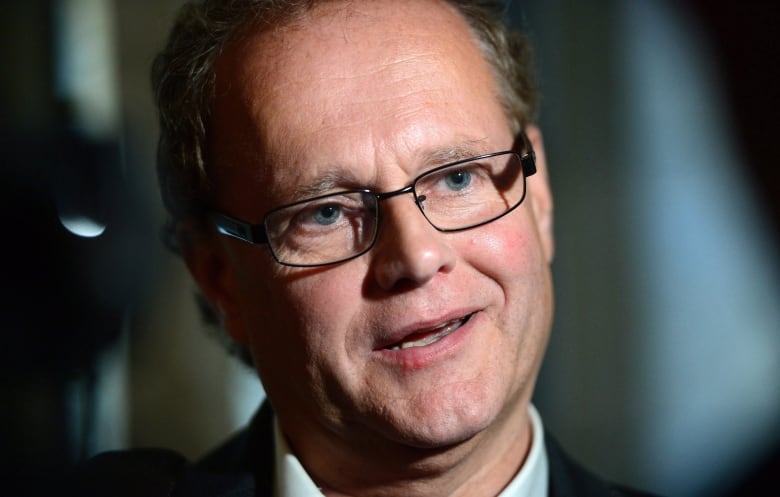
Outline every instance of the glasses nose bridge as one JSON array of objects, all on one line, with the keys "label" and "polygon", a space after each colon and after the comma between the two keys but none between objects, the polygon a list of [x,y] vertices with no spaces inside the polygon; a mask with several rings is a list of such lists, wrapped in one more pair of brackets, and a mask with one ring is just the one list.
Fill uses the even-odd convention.
[{"label": "glasses nose bridge", "polygon": [[407,194],[412,194],[414,204],[423,215],[423,217],[427,220],[422,202],[425,200],[425,196],[418,197],[415,186],[415,182],[409,185],[393,191],[382,193],[376,193],[374,194],[377,201],[377,213],[381,219],[382,215],[382,211],[380,203],[382,201],[392,198]]},{"label": "glasses nose bridge", "polygon": [[381,201],[408,193],[412,193],[416,202],[416,197],[414,183],[400,189],[388,192],[375,194],[378,202]]},{"label": "glasses nose bridge", "polygon": [[400,196],[406,194],[412,194],[415,205],[422,211],[422,207],[421,203],[424,199],[424,197],[418,198],[415,188],[415,184],[413,183],[405,187],[393,191],[382,193],[376,193],[375,196],[377,200],[377,205],[379,209],[379,202],[395,197]]}]

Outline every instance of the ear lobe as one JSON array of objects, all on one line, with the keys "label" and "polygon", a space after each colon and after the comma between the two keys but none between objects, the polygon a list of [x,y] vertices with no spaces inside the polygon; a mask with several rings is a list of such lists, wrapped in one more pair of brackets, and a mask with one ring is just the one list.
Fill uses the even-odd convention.
[{"label": "ear lobe", "polygon": [[182,256],[190,272],[200,289],[203,296],[229,335],[240,344],[246,344],[246,335],[244,331],[235,292],[236,288],[233,270],[224,247],[213,233],[208,233],[202,225],[197,225],[193,222],[182,222],[178,230],[178,236],[181,248]]},{"label": "ear lobe", "polygon": [[536,125],[529,125],[524,129],[536,154],[536,173],[527,179],[528,196],[531,202],[531,206],[536,222],[540,241],[548,262],[552,262],[554,254],[553,213],[553,201],[548,179],[546,156],[541,132]]}]

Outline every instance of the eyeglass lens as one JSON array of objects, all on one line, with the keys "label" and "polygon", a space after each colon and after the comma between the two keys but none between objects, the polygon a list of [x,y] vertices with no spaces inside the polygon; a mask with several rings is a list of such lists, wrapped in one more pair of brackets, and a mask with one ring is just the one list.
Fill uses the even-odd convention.
[{"label": "eyeglass lens", "polygon": [[[379,220],[379,202],[377,193],[363,191],[353,191],[329,195],[275,210],[265,218],[266,233],[274,256],[281,263],[296,265],[316,265],[336,262],[360,255],[371,248],[377,235]],[[524,197],[525,183],[519,156],[513,152],[504,152],[437,168],[418,177],[413,184],[413,190],[418,206],[430,223],[437,229],[443,231],[461,230],[487,223],[504,215],[518,205]]]}]

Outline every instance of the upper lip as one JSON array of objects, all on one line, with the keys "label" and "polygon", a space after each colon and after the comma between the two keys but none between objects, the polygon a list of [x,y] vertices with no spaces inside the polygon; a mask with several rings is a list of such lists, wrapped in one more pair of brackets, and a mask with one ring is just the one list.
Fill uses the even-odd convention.
[{"label": "upper lip", "polygon": [[374,350],[381,350],[403,342],[408,337],[415,334],[433,330],[454,321],[462,320],[474,314],[477,310],[457,310],[433,319],[420,320],[393,330],[389,330],[385,333],[381,334],[375,342]]}]

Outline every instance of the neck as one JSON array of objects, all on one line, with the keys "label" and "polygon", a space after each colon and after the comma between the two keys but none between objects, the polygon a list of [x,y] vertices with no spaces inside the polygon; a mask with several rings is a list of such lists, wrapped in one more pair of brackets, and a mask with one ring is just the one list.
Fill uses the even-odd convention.
[{"label": "neck", "polygon": [[497,495],[518,472],[526,458],[532,442],[532,428],[526,405],[496,421],[490,427],[459,443],[443,448],[425,449],[374,438],[362,445],[344,444],[342,439],[334,435],[323,440],[319,437],[293,446],[292,450],[296,454],[308,473],[326,495],[331,497],[404,495],[409,496],[476,496]]}]

